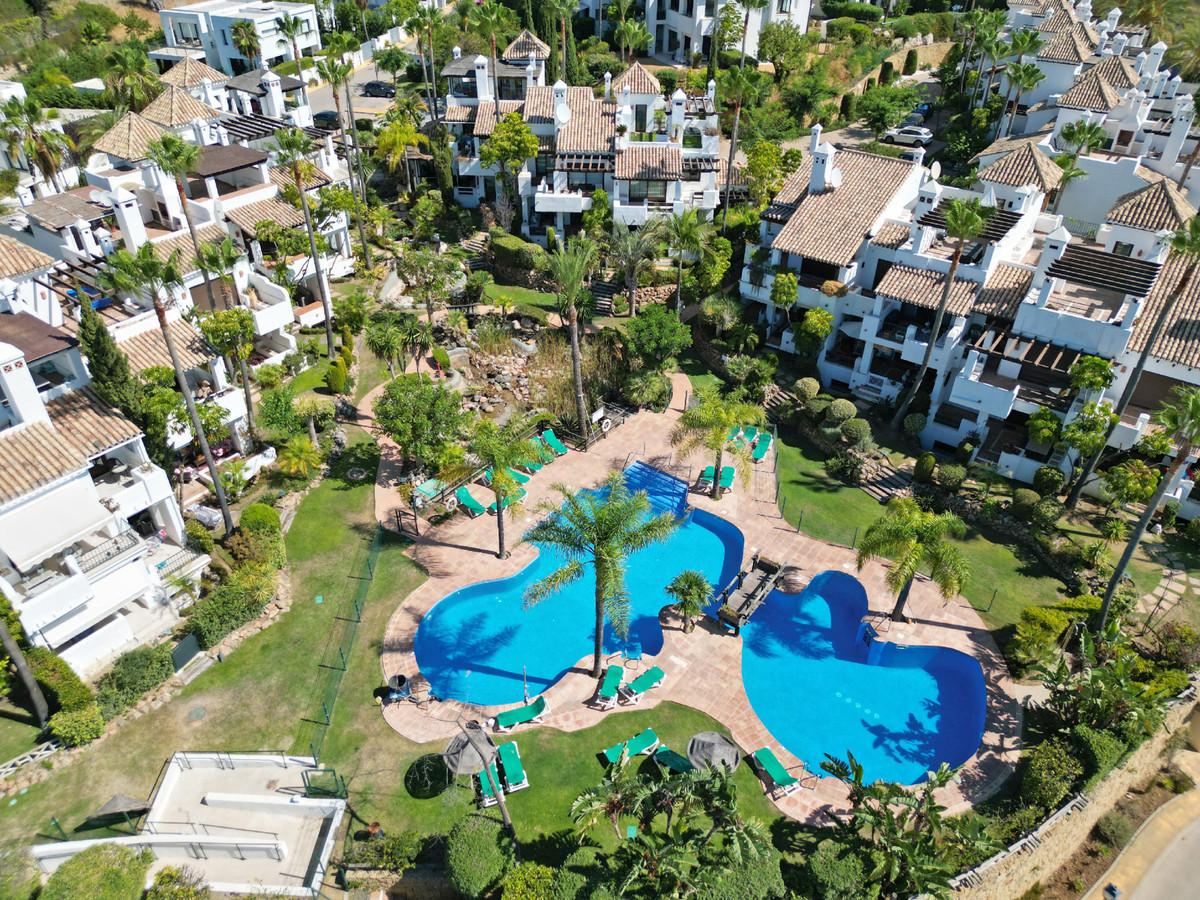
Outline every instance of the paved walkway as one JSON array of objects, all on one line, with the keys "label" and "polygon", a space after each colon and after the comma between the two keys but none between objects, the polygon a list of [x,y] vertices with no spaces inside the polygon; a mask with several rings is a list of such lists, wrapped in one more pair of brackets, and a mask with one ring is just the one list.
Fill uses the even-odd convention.
[{"label": "paved walkway", "polygon": [[[995,792],[1016,764],[1022,712],[1003,659],[978,614],[962,598],[946,603],[927,580],[914,584],[908,608],[912,623],[892,625],[885,639],[904,644],[942,645],[959,649],[979,659],[988,683],[986,730],[979,753],[963,767],[955,783],[942,790],[941,801],[957,812]],[[418,672],[412,641],[423,615],[448,593],[482,579],[508,576],[528,565],[538,552],[530,545],[515,545],[510,559],[496,560],[496,521],[491,515],[472,520],[463,514],[426,531],[409,549],[410,556],[428,572],[428,580],[404,600],[389,622],[384,638],[381,662],[384,676]],[[756,716],[741,685],[741,641],[702,625],[686,636],[669,614],[664,614],[664,649],[647,663],[659,664],[667,673],[665,684],[645,697],[642,708],[669,700],[697,708],[722,722],[742,748],[774,747],[787,767],[799,766],[799,760],[782,750]],[[668,433],[680,413],[689,385],[686,376],[676,375],[671,408],[664,414],[638,413],[586,453],[572,451],[530,482],[528,501],[507,523],[510,545],[531,525],[540,503],[557,499],[551,485],[561,482],[580,489],[598,485],[608,473],[639,459],[691,482],[707,459],[676,460],[669,452]],[[808,577],[828,569],[855,571],[854,551],[797,534],[777,513],[772,454],[754,469],[748,484],[738,481],[732,493],[718,502],[694,493],[689,502],[730,520],[743,531],[746,559],[758,548],[783,563],[801,568]],[[390,725],[409,739],[422,743],[447,739],[457,732],[458,719],[492,716],[502,708],[469,706],[456,701],[441,701],[423,710],[412,704],[391,704],[383,712]],[[545,693],[549,708],[545,726],[572,731],[595,725],[606,714],[586,705],[597,684],[587,672],[590,654]],[[819,821],[825,809],[846,807],[846,791],[838,781],[822,777],[815,791],[798,791],[777,804],[783,813],[799,820]],[[376,515],[384,527],[395,528],[395,510],[407,508],[391,485],[398,456],[385,438],[376,497]],[[884,582],[885,566],[871,562],[860,574],[875,612],[889,611],[893,600]],[[483,489],[473,485],[471,491],[484,505],[491,500]]]}]

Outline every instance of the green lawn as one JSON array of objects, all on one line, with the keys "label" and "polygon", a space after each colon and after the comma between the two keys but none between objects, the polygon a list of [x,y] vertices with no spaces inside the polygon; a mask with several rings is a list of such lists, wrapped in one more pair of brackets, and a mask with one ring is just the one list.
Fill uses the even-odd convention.
[{"label": "green lawn", "polygon": [[688,376],[694,392],[704,388],[710,388],[717,387],[722,383],[720,378],[715,374],[709,368],[694,352],[689,350],[680,356],[678,360],[681,371]]},{"label": "green lawn", "polygon": [[[5,699],[0,699],[0,763],[6,762],[36,746],[40,732],[33,717],[26,711],[11,704]],[[19,681],[13,676],[14,684]]]},{"label": "green lawn", "polygon": [[516,309],[524,307],[540,310],[546,313],[555,313],[558,308],[556,294],[540,292],[516,286],[491,283],[486,286],[484,292],[484,300],[491,305],[498,305],[500,298],[507,298]]}]

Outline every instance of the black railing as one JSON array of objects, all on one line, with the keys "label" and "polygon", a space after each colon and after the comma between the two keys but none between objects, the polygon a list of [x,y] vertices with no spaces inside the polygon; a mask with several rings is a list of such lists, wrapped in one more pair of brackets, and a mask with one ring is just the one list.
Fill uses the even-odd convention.
[{"label": "black railing", "polygon": [[131,530],[126,530],[89,551],[76,557],[76,561],[82,571],[86,572],[94,569],[138,545],[142,540]]}]

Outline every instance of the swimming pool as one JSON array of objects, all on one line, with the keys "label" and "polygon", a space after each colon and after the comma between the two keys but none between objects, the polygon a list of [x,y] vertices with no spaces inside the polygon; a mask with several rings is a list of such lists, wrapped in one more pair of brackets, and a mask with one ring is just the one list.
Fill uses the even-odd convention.
[{"label": "swimming pool", "polygon": [[[500,705],[523,700],[523,667],[531,698],[553,684],[593,649],[594,579],[590,570],[583,578],[527,610],[522,599],[526,588],[561,565],[564,558],[556,551],[542,547],[536,559],[520,572],[506,578],[473,584],[447,595],[422,618],[413,644],[420,672],[429,680],[435,696],[483,705]],[[672,600],[665,592],[666,585],[684,568],[697,569],[718,586],[735,576],[743,554],[744,538],[735,525],[702,510],[689,510],[683,525],[667,540],[631,555],[627,561],[626,582],[632,605],[629,641],[639,643],[645,654],[657,654],[664,645],[658,614]],[[646,491],[654,513],[665,511],[685,515],[688,484],[646,464],[636,463],[624,471],[625,482],[632,491]],[[606,626],[605,645],[609,653],[620,650],[624,644]]]},{"label": "swimming pool", "polygon": [[799,596],[775,591],[743,629],[742,673],[745,690],[757,715],[772,735],[816,773],[826,753],[844,759],[849,750],[864,767],[864,779],[916,783],[943,761],[957,767],[975,754],[983,735],[987,692],[979,661],[954,649],[931,646],[904,646],[882,640],[868,641],[861,636],[860,621],[867,610],[866,591],[857,579],[843,572],[829,571],[817,576]]}]

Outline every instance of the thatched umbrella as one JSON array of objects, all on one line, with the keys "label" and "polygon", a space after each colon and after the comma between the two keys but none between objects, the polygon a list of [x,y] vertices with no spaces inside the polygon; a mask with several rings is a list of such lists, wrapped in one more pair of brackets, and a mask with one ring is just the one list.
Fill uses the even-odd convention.
[{"label": "thatched umbrella", "polygon": [[729,738],[722,734],[710,731],[696,734],[689,742],[687,752],[688,760],[698,769],[714,769],[723,764],[731,772],[737,768],[741,759],[741,749]]},{"label": "thatched umbrella", "polygon": [[464,724],[460,733],[454,736],[441,755],[449,771],[455,775],[475,775],[484,770],[485,762],[489,763],[495,758],[496,752],[495,745],[478,722],[472,721]]}]

